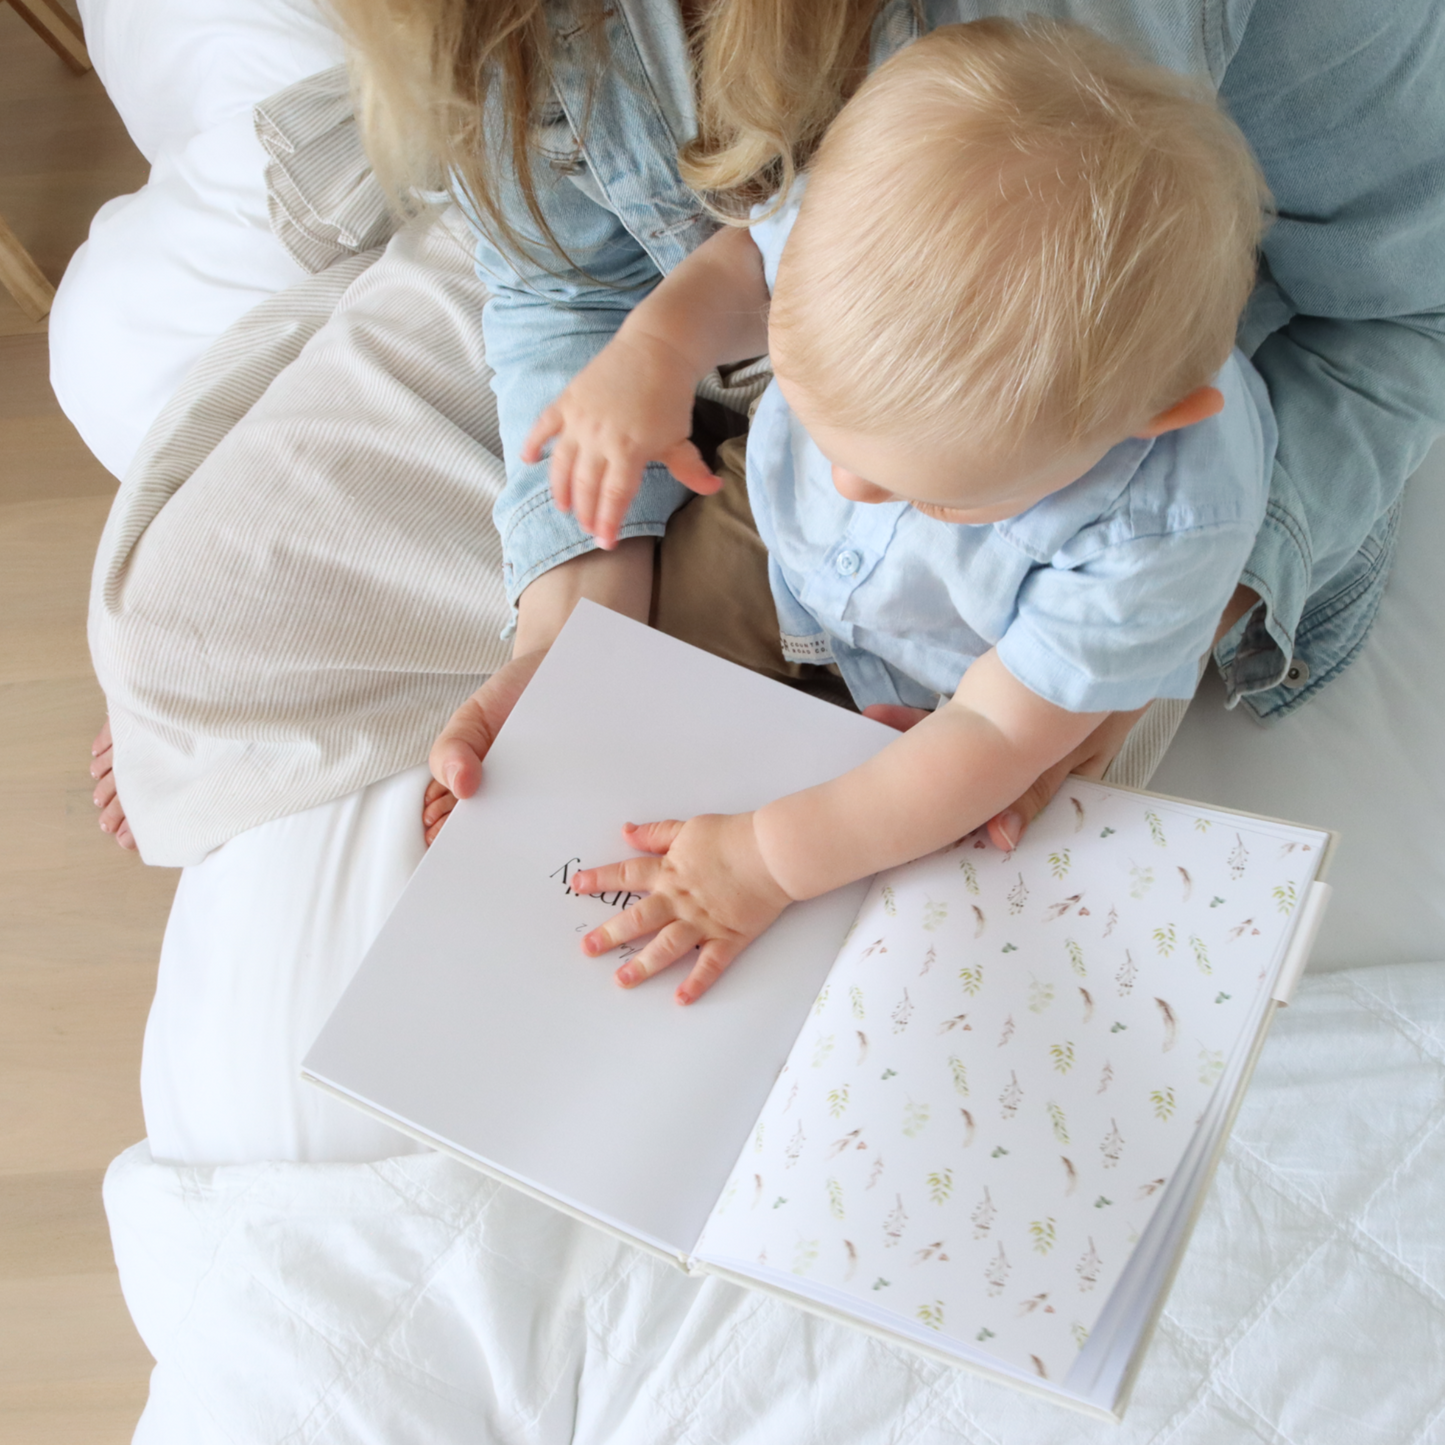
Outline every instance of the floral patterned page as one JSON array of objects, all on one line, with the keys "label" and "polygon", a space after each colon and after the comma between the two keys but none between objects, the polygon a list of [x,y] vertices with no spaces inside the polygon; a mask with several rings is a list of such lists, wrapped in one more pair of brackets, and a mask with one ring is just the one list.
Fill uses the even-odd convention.
[{"label": "floral patterned page", "polygon": [[875,1319],[880,1309],[910,1332],[962,1346],[1057,1383],[1066,1376],[1192,1138],[1198,1120],[1283,958],[1295,909],[1311,884],[1328,835],[1071,780],[1011,856],[974,837],[877,878],[699,1243],[698,1257],[786,1278],[821,1298],[852,1297]]}]

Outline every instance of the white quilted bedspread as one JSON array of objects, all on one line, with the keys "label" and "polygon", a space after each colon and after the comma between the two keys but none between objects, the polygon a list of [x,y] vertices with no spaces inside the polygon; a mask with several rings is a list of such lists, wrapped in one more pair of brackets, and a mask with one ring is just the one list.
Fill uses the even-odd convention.
[{"label": "white quilted bedspread", "polygon": [[162,1166],[141,1143],[112,1163],[104,1194],[127,1302],[158,1364],[137,1443],[217,1441],[635,1445],[939,1445],[945,1441],[1014,1445],[1173,1444],[1416,1445],[1445,1441],[1445,965],[1415,962],[1309,977],[1273,1032],[1122,1426],[1102,1424],[931,1363],[716,1280],[698,1281],[435,1154],[360,1165]]}]

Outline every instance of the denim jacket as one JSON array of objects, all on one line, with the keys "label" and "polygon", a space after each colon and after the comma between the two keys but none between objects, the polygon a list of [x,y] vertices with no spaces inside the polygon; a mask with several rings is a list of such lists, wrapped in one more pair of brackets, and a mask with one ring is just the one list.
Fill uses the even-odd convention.
[{"label": "denim jacket", "polygon": [[[988,15],[1044,14],[1082,23],[1174,70],[1205,77],[1217,88],[1260,159],[1279,211],[1238,339],[1268,386],[1279,435],[1265,522],[1241,577],[1264,601],[1215,650],[1233,703],[1241,699],[1261,718],[1287,713],[1338,674],[1362,646],[1384,591],[1403,486],[1445,424],[1445,35],[1445,6],[1431,0],[922,0],[890,0],[873,28],[872,64],[880,63],[924,29]],[[529,254],[524,258],[479,239],[476,264],[491,292],[483,327],[497,398],[509,481],[495,513],[512,601],[537,575],[596,545],[550,503],[544,464],[524,465],[516,454],[535,417],[612,336],[631,307],[716,227],[677,173],[676,151],[695,131],[688,59],[677,0],[615,0],[605,19],[611,63],[588,99],[590,45],[564,0],[552,0],[553,103],[539,116],[532,171],[543,212],[574,266],[550,253],[504,171],[504,205]],[[662,468],[652,465],[621,536],[659,535],[686,493]]]}]

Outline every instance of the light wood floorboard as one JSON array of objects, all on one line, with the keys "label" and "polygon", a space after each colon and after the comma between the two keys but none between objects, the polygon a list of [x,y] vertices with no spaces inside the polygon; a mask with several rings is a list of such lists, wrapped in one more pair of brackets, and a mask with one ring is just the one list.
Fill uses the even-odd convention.
[{"label": "light wood floorboard", "polygon": [[[91,558],[116,483],[84,448],[49,391],[46,331],[0,292],[0,785],[5,825],[0,831],[0,1445],[119,1445],[130,1438],[142,1408],[151,1362],[123,1307],[100,1199],[100,1181],[108,1160],[144,1134],[137,1091],[140,1044],[174,872],[147,869],[98,832],[87,772],[89,741],[103,717],[103,700],[91,672],[83,630]],[[94,74],[76,78],[7,5],[0,4],[0,210],[51,282],[57,281],[100,203],[143,185],[147,173]]]}]

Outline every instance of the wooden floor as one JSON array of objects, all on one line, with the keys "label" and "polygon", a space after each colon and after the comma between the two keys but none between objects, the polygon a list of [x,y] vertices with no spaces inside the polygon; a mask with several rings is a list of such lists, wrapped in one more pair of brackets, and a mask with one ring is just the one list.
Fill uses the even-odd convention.
[{"label": "wooden floor", "polygon": [[[87,770],[89,742],[104,712],[90,668],[83,629],[90,561],[115,485],[63,418],[48,385],[47,335],[0,292],[0,788],[4,826],[0,833],[0,1445],[118,1445],[129,1440],[145,1398],[150,1361],[121,1302],[99,1195],[107,1160],[143,1135],[137,1081],[141,1038],[174,872],[147,869],[97,831]],[[143,185],[147,173],[94,75],[77,78],[0,2],[0,211],[54,282],[102,201]]]}]

